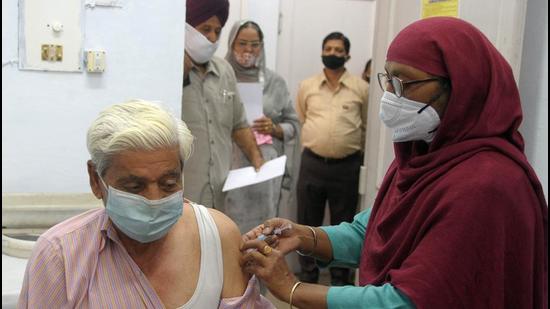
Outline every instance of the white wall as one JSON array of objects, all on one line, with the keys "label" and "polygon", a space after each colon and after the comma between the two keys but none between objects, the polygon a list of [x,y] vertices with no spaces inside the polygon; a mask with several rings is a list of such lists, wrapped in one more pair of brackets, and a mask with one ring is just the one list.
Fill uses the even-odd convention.
[{"label": "white wall", "polygon": [[374,24],[376,3],[372,1],[342,0],[281,0],[281,20],[277,58],[277,70],[287,81],[292,98],[295,98],[300,81],[311,76],[322,72],[323,65],[321,60],[322,42],[325,36],[334,31],[340,31],[350,39],[351,45],[350,53],[351,59],[345,66],[351,73],[360,76],[367,61],[371,58],[374,33]]},{"label": "white wall", "polygon": [[537,173],[544,188],[546,198],[548,199],[548,2],[544,0],[528,0],[523,55],[521,66],[521,74],[519,85],[524,115],[523,123],[520,129],[526,141],[526,155]]},{"label": "white wall", "polygon": [[185,1],[162,0],[154,1],[121,1],[123,8],[89,8],[85,9],[84,48],[104,49],[107,53],[107,68],[102,74],[19,71],[16,65],[4,64],[17,58],[18,27],[18,0],[4,0],[2,5],[2,192],[63,192],[68,193],[89,192],[86,162],[89,157],[86,147],[86,131],[98,112],[108,105],[133,98],[139,98],[162,101],[176,113],[180,115],[184,36]]},{"label": "white wall", "polygon": [[280,0],[248,0],[247,3],[246,10],[242,10],[244,14],[250,18],[260,23],[264,36],[264,47],[266,55],[266,65],[269,69],[276,70],[279,29],[279,20]]}]

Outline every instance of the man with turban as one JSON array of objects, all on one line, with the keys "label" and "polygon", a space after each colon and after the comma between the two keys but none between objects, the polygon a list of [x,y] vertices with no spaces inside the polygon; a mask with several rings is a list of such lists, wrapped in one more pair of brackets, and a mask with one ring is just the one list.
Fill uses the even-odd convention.
[{"label": "man with turban", "polygon": [[257,170],[264,162],[246,118],[246,114],[237,89],[237,84],[234,72],[230,64],[224,60],[213,56],[219,44],[220,33],[227,20],[230,3],[226,0],[187,0],[185,46],[184,79],[182,103],[182,118],[188,125],[196,139],[193,154],[186,164],[190,176],[185,183],[185,193],[187,198],[200,204],[224,211],[224,196],[222,188],[231,165],[232,143],[235,142]]}]

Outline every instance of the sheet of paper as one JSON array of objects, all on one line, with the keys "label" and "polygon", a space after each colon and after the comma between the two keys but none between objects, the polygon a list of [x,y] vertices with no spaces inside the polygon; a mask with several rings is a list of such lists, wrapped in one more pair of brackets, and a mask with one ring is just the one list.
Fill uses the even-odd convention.
[{"label": "sheet of paper", "polygon": [[260,118],[263,114],[263,83],[237,83],[239,93],[244,105],[247,117],[248,123],[252,124],[254,120]]},{"label": "sheet of paper", "polygon": [[252,166],[233,170],[230,171],[228,175],[222,190],[224,192],[235,189],[266,181],[283,175],[287,157],[284,155],[282,156],[264,163],[257,173]]}]

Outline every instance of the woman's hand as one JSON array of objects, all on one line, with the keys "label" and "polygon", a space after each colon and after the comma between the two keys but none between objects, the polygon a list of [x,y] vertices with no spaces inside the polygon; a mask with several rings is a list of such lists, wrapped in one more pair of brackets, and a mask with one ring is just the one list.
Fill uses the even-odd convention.
[{"label": "woman's hand", "polygon": [[290,271],[282,252],[269,246],[265,240],[255,239],[244,243],[241,249],[243,254],[240,260],[241,267],[247,272],[255,275],[264,282],[266,286],[275,297],[284,301],[288,302],[288,298],[292,287],[297,280],[293,273]]},{"label": "woman's hand", "polygon": [[293,250],[300,249],[301,240],[303,238],[298,228],[302,226],[296,224],[289,220],[281,218],[274,218],[265,221],[264,223],[254,228],[242,236],[242,239],[244,243],[255,240],[262,235],[266,236],[265,241],[271,246],[278,249],[281,253],[285,255]]},{"label": "woman's hand", "polygon": [[271,135],[273,132],[275,128],[274,124],[271,118],[265,117],[267,116],[262,116],[262,117],[255,120],[254,121],[252,127],[256,132],[267,135]]},{"label": "woman's hand", "polygon": [[[312,243],[315,244],[310,227],[294,223],[290,220],[279,218],[273,218],[254,228],[242,236],[243,243],[241,247],[242,254],[240,264],[244,271],[255,275],[262,280],[273,295],[279,299],[288,303],[292,289],[298,281],[288,266],[284,256],[289,252],[295,250],[302,250],[313,251]],[[299,291],[300,297],[293,297],[294,304],[306,308],[327,308],[326,298],[328,287],[318,285],[302,284]],[[319,230],[324,245],[328,242],[326,234]],[[322,256],[330,260],[330,255],[325,252]],[[330,246],[326,246],[325,251],[330,252]]]}]

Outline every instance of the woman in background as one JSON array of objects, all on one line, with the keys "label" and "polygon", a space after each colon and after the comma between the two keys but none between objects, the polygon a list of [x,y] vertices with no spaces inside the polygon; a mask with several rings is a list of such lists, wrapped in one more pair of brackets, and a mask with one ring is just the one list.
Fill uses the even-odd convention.
[{"label": "woman in background", "polygon": [[[291,100],[287,86],[283,78],[265,67],[265,55],[262,30],[256,23],[250,20],[243,20],[235,23],[230,32],[228,51],[225,58],[232,66],[239,83],[261,83],[263,87],[263,110],[264,116],[253,120],[252,128],[265,161],[287,154],[286,168],[284,176],[254,185],[229,191],[226,196],[225,205],[226,214],[237,222],[242,232],[246,232],[261,223],[268,218],[279,215],[279,207],[291,203],[290,196],[295,186],[297,158],[299,158],[298,140],[299,132],[299,122]],[[233,169],[251,165],[249,161],[237,147],[233,147]]]}]

